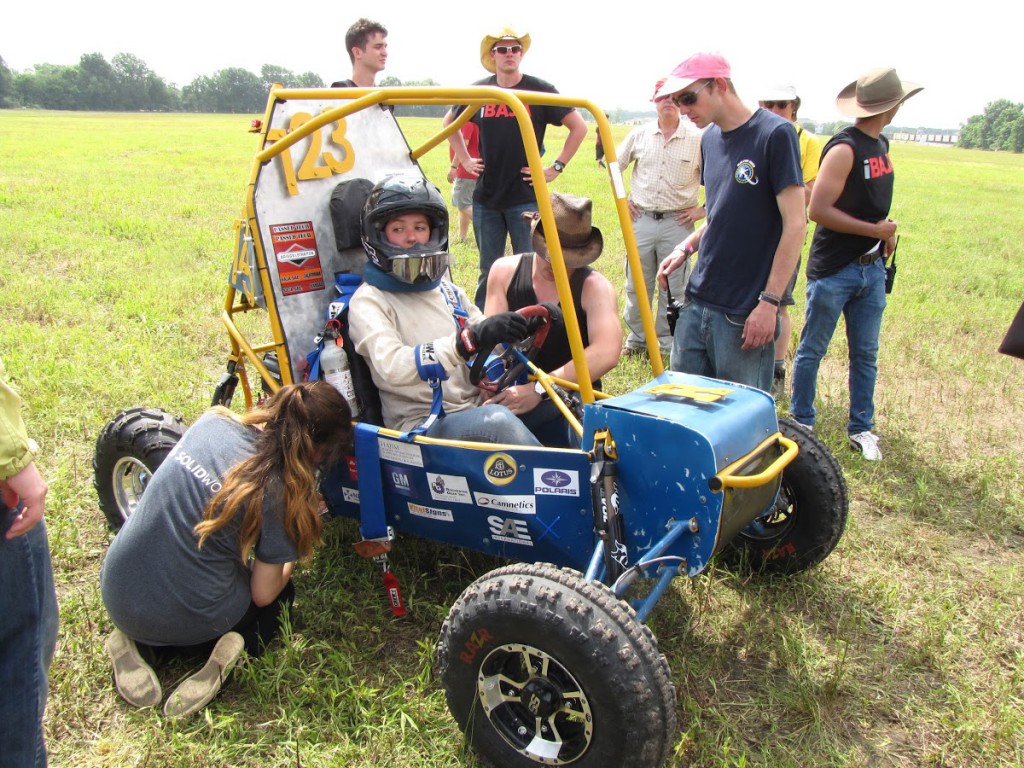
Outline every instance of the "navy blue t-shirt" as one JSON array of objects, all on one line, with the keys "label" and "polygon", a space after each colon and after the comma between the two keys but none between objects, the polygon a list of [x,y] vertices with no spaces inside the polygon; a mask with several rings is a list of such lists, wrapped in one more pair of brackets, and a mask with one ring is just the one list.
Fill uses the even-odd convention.
[{"label": "navy blue t-shirt", "polygon": [[763,109],[757,109],[746,123],[726,133],[711,124],[702,135],[702,183],[705,187],[708,229],[703,236],[687,289],[687,296],[720,311],[745,315],[754,309],[766,284],[782,232],[782,219],[776,196],[790,185],[803,186],[798,137],[788,121]]}]

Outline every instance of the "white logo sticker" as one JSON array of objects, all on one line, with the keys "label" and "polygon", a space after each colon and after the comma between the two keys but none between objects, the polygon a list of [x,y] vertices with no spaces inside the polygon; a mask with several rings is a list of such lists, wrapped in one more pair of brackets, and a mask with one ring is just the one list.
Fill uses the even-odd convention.
[{"label": "white logo sticker", "polygon": [[428,471],[427,476],[432,498],[437,501],[446,501],[469,504],[473,502],[472,501],[466,477],[429,473]]},{"label": "white logo sticker", "polygon": [[497,516],[490,516],[487,518],[490,529],[492,540],[526,546],[533,546],[533,542],[530,536],[526,521],[513,518],[504,518]]},{"label": "white logo sticker", "polygon": [[476,503],[479,507],[520,514],[536,514],[536,509],[535,497],[523,495],[496,495],[473,492]]},{"label": "white logo sticker", "polygon": [[356,504],[359,504],[359,493],[358,489],[352,489],[347,487],[343,487],[343,497],[344,501]]},{"label": "white logo sticker", "polygon": [[578,471],[571,470],[534,468],[534,493],[544,495],[579,496],[579,478]]},{"label": "white logo sticker", "polygon": [[413,515],[429,519],[449,522],[453,522],[453,514],[450,510],[430,507],[410,502],[408,504],[409,512]]},{"label": "white logo sticker", "polygon": [[382,459],[419,467],[423,467],[423,462],[421,449],[418,445],[401,442],[401,441],[379,438],[379,445],[380,455]]}]

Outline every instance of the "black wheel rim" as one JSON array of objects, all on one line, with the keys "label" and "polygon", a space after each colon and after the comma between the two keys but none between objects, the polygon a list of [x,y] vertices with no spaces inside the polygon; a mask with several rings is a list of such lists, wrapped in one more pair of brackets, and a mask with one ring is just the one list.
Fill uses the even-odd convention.
[{"label": "black wheel rim", "polygon": [[570,672],[554,658],[533,646],[511,643],[493,649],[482,662],[478,677],[478,698],[488,721],[507,743],[519,753],[541,764],[562,765],[572,763],[585,753],[593,738],[593,720],[590,705],[585,692]]},{"label": "black wheel rim", "polygon": [[748,539],[763,542],[775,540],[787,534],[794,526],[797,518],[798,508],[796,497],[783,474],[780,488],[775,503],[768,512],[752,521],[741,531],[740,535]]}]

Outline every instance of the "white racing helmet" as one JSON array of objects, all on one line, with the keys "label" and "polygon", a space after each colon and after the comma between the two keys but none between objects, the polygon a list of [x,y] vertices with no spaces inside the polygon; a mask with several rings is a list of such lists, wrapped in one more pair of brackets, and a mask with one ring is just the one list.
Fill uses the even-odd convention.
[{"label": "white racing helmet", "polygon": [[[443,197],[435,186],[420,176],[413,174],[394,174],[386,177],[374,186],[364,206],[362,218],[362,241],[369,260],[381,270],[404,282],[412,284],[438,281],[448,266],[448,211]],[[428,218],[431,228],[430,238],[427,243],[408,247],[391,244],[385,236],[384,227],[392,218],[409,213],[422,213]]]}]

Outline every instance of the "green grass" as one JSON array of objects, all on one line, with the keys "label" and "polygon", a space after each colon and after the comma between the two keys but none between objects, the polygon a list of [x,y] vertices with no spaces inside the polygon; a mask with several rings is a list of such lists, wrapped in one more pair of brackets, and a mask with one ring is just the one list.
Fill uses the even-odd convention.
[{"label": "green grass", "polygon": [[[398,622],[386,612],[379,573],[349,549],[356,535],[350,521],[332,521],[315,562],[297,576],[299,623],[270,655],[243,666],[236,682],[202,715],[179,724],[126,706],[115,694],[101,643],[111,628],[100,599],[97,575],[109,538],[91,487],[91,456],[98,431],[119,409],[138,404],[157,405],[192,420],[204,409],[224,365],[227,346],[218,315],[255,141],[241,116],[123,115],[0,110],[0,354],[29,407],[29,428],[43,448],[39,463],[51,485],[47,516],[63,617],[45,725],[54,766],[472,766],[432,669],[432,648],[442,619],[464,586],[497,564],[486,557],[403,539],[392,558],[411,612]],[[1024,410],[1024,364],[994,352],[1024,293],[1020,256],[1024,156],[894,144],[900,229],[899,273],[883,327],[877,408],[886,462],[867,464],[845,447],[846,342],[840,330],[821,373],[821,434],[840,458],[850,487],[853,511],[844,540],[824,565],[789,581],[746,581],[718,569],[674,584],[650,619],[679,693],[680,728],[673,765],[720,766],[1012,766],[1024,763],[1023,475],[1019,449]],[[621,286],[623,250],[604,172],[592,161],[592,136],[553,188],[593,197],[607,246],[598,267]],[[647,372],[631,359],[606,379],[614,392],[641,384]],[[426,156],[423,168],[445,190],[446,151]],[[473,279],[475,248],[453,248],[463,284]],[[412,144],[430,133],[434,120],[404,121]],[[552,158],[565,133],[552,128],[547,143]],[[165,689],[188,669],[162,672]]]}]

